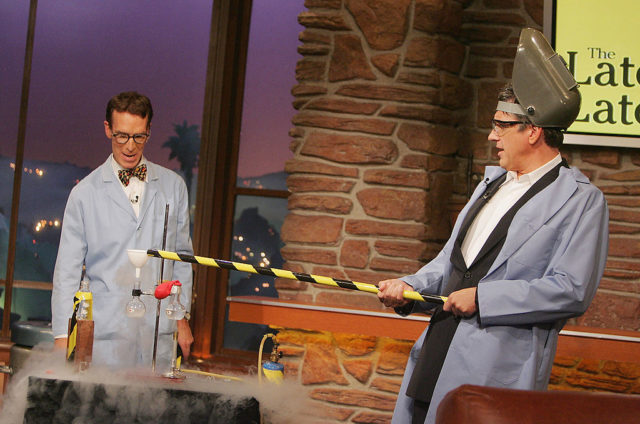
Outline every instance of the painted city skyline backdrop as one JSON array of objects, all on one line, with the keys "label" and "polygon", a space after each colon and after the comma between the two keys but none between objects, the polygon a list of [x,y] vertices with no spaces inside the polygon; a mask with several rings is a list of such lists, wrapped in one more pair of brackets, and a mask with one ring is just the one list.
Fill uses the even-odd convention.
[{"label": "painted city skyline backdrop", "polygon": [[[196,125],[201,128],[212,3],[199,0],[171,1],[137,1],[113,0],[109,2],[76,0],[60,2],[42,0],[38,3],[25,148],[25,158],[94,168],[104,162],[111,151],[110,140],[103,134],[104,107],[111,96],[124,90],[135,90],[150,96],[154,109],[151,137],[144,153],[151,160],[173,169],[180,168],[176,159],[169,161],[170,150],[161,145],[175,133],[174,124]],[[295,83],[295,64],[299,57],[297,53],[297,34],[301,29],[296,18],[303,8],[302,1],[283,0],[275,7],[272,1],[253,2],[252,21],[248,56],[238,176],[244,178],[282,171],[285,160],[290,157],[288,132],[294,111],[290,91]],[[29,2],[25,2],[3,2],[0,6],[0,22],[7,37],[1,42],[5,58],[0,66],[0,88],[3,94],[0,104],[0,156],[15,157]]]}]

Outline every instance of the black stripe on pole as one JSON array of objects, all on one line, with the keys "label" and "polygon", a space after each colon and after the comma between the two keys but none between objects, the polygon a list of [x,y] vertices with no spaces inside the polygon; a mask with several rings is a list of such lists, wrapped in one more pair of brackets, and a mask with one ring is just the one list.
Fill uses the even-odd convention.
[{"label": "black stripe on pole", "polygon": [[198,264],[198,262],[194,256],[185,254],[177,253],[176,252],[177,255],[182,261],[187,262]]},{"label": "black stripe on pole", "polygon": [[339,287],[347,289],[355,290],[359,290],[357,286],[351,281],[338,279],[333,279],[338,285]]},{"label": "black stripe on pole", "polygon": [[148,249],[146,254],[157,258],[161,258],[161,256],[157,250],[153,249]]},{"label": "black stripe on pole", "polygon": [[275,273],[269,268],[261,267],[255,267],[254,265],[254,269],[256,269],[256,271],[262,275],[274,277],[277,277]]},{"label": "black stripe on pole", "polygon": [[317,281],[308,274],[292,272],[292,273],[298,280],[306,282],[315,283],[317,284]]},{"label": "black stripe on pole", "polygon": [[444,304],[446,300],[443,296],[435,295],[421,294],[421,296],[424,300],[424,301],[433,303]]},{"label": "black stripe on pole", "polygon": [[214,259],[214,261],[220,268],[232,270],[236,270],[236,269],[232,264],[231,262],[221,260],[217,259]]}]

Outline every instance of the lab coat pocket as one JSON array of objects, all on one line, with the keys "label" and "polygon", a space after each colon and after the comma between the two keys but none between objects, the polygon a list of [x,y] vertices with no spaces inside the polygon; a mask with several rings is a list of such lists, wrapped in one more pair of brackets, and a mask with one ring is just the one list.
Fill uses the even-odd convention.
[{"label": "lab coat pocket", "polygon": [[521,376],[525,363],[531,358],[533,346],[531,328],[527,327],[519,327],[497,326],[497,327],[487,327],[487,333],[491,335],[496,344],[498,350],[491,365],[492,372],[489,376],[489,379],[504,385],[510,385],[517,381]]},{"label": "lab coat pocket", "polygon": [[[463,342],[454,348],[464,354],[464,364],[467,368],[467,372],[474,376],[473,380],[481,384],[487,384],[509,387],[519,380],[525,363],[530,359],[532,351],[532,337],[531,328],[526,327],[494,326],[480,329],[476,327],[467,337],[458,339],[456,334],[456,339]],[[460,323],[459,331],[466,324]]]}]

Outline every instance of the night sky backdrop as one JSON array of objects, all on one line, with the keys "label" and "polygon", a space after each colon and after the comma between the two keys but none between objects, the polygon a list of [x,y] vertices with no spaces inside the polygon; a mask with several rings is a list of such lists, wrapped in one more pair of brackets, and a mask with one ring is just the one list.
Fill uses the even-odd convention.
[{"label": "night sky backdrop", "polygon": [[[211,18],[212,0],[38,0],[25,149],[25,160],[19,218],[15,278],[33,281],[50,281],[60,233],[59,224],[69,190],[81,178],[104,161],[111,151],[110,141],[104,135],[103,122],[106,103],[113,95],[126,90],[135,90],[150,96],[154,109],[152,135],[144,154],[152,161],[177,170],[180,163],[168,160],[170,149],[160,147],[174,132],[173,124],[201,125]],[[303,0],[254,0],[248,56],[238,176],[246,179],[283,171],[285,160],[291,157],[289,131],[293,114],[291,89],[295,84],[295,64],[300,57],[297,52],[299,27],[296,16],[304,9]],[[29,8],[29,0],[8,0],[0,2],[0,173],[0,234],[0,277],[5,275],[9,212],[11,208],[13,169],[11,165],[16,152],[19,112]],[[42,290],[16,289],[12,298],[12,310],[25,318],[50,316],[50,293]],[[257,197],[246,200],[264,216],[277,216],[273,220],[278,227],[286,211],[286,200],[280,199],[276,207],[267,207]],[[37,223],[44,223],[44,230],[37,230]]]},{"label": "night sky backdrop", "polygon": [[[160,146],[174,133],[173,124],[181,124],[184,120],[201,128],[207,58],[211,17],[211,2],[200,0],[164,1],[98,0],[40,0],[38,4],[25,151],[25,158],[70,163],[93,168],[102,163],[112,149],[103,132],[104,109],[109,98],[120,91],[136,90],[149,96],[154,107],[152,136],[145,152],[149,159],[174,169],[179,168],[176,160],[168,161],[169,150]],[[245,93],[239,176],[246,177],[281,171],[285,160],[290,157],[288,132],[293,114],[291,88],[295,83],[295,64],[299,57],[296,50],[299,27],[296,17],[303,9],[303,0],[254,1]],[[15,156],[29,1],[0,2],[0,25],[3,29],[0,45],[3,57],[0,70],[0,155],[11,157]]]}]

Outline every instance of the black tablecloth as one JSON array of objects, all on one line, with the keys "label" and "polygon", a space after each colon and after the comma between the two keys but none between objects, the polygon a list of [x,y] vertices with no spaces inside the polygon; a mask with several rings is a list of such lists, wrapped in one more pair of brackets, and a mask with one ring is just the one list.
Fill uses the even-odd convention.
[{"label": "black tablecloth", "polygon": [[247,424],[260,422],[258,401],[252,397],[232,397],[217,393],[200,392],[158,387],[144,387],[140,385],[124,385],[102,384],[43,378],[31,376],[29,380],[27,397],[28,403],[24,418],[24,424],[57,423],[97,423],[119,424],[124,423],[172,423]]}]

